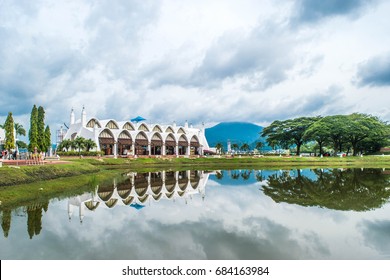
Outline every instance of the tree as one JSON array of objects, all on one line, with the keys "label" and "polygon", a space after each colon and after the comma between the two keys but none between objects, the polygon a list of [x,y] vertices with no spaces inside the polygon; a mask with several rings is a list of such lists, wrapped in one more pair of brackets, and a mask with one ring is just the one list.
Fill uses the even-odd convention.
[{"label": "tree", "polygon": [[86,139],[84,145],[85,143],[85,147],[87,152],[96,147],[97,147],[96,143],[91,139]]},{"label": "tree", "polygon": [[246,143],[245,143],[241,145],[240,149],[244,151],[245,152],[249,151],[250,148],[248,144]]},{"label": "tree", "polygon": [[16,143],[19,149],[20,148],[24,149],[28,148],[28,146],[24,141],[18,140],[17,139]]},{"label": "tree", "polygon": [[348,126],[347,133],[346,137],[351,145],[353,150],[353,155],[356,156],[358,152],[358,148],[360,143],[365,139],[371,137],[373,139],[377,137],[379,138],[388,138],[389,134],[386,124],[382,122],[376,117],[364,114],[354,113],[348,116]]},{"label": "tree", "polygon": [[221,142],[217,142],[215,147],[218,153],[221,154],[223,151],[223,144]]},{"label": "tree", "polygon": [[49,126],[47,125],[45,129],[44,137],[45,135],[44,142],[45,146],[43,147],[45,148],[44,151],[48,151],[50,149],[51,143],[51,134]]},{"label": "tree", "polygon": [[264,145],[264,143],[260,141],[257,141],[255,147],[259,152],[260,152]]},{"label": "tree", "polygon": [[4,125],[5,133],[5,143],[4,147],[6,150],[10,150],[15,148],[15,142],[14,125],[14,121],[12,116],[12,112],[9,112],[6,120]]},{"label": "tree", "polygon": [[238,144],[237,143],[233,143],[231,146],[231,148],[233,151],[237,151],[239,148]]},{"label": "tree", "polygon": [[31,112],[30,119],[29,141],[29,143],[28,149],[31,152],[35,151],[35,148],[38,148],[38,128],[37,124],[38,120],[38,110],[36,106],[37,105],[34,105]]},{"label": "tree", "polygon": [[64,139],[59,145],[57,148],[57,150],[62,151],[64,148],[67,152],[69,149],[72,145],[71,146],[72,142],[71,144],[72,141],[68,139]]},{"label": "tree", "polygon": [[45,130],[45,112],[43,107],[39,105],[38,110],[37,120],[37,124],[38,138],[37,136],[38,143],[38,147],[40,151],[46,151],[46,147]]},{"label": "tree", "polygon": [[305,132],[313,123],[319,119],[319,117],[299,117],[301,118],[290,119],[283,121],[278,120],[273,122],[270,126],[264,128],[261,137],[267,137],[267,141],[271,147],[275,143],[276,143],[283,148],[289,148],[292,144],[296,145],[297,155],[299,155],[301,146],[305,143],[306,140],[304,136]]},{"label": "tree", "polygon": [[16,134],[16,138],[19,135],[26,136],[26,130],[22,127],[24,126],[20,124],[15,122],[14,125],[15,132]]},{"label": "tree", "polygon": [[305,139],[316,141],[319,147],[319,153],[322,154],[323,152],[323,148],[330,140],[330,136],[329,129],[326,125],[326,121],[322,121],[321,117],[319,120],[314,123],[305,131],[304,136]]},{"label": "tree", "polygon": [[86,139],[82,137],[79,136],[77,137],[73,140],[74,144],[74,148],[78,149],[78,150],[80,154],[81,148],[82,150],[85,146],[85,141]]}]

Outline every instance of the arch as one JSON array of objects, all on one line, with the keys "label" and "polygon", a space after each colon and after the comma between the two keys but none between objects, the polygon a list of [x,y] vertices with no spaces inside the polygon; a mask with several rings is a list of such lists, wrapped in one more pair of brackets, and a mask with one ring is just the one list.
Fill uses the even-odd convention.
[{"label": "arch", "polygon": [[142,131],[141,131],[136,135],[135,142],[135,154],[140,155],[147,155],[148,153],[148,139],[146,134]]},{"label": "arch", "polygon": [[126,122],[122,127],[122,129],[125,129],[130,131],[134,131],[135,129],[133,125],[132,126],[131,122]]},{"label": "arch", "polygon": [[105,202],[106,206],[109,208],[113,208],[116,204],[118,200],[119,199],[113,198],[112,197],[109,201]]},{"label": "arch", "polygon": [[200,179],[200,177],[197,171],[190,171],[190,183],[193,189],[197,189],[199,185]]},{"label": "arch", "polygon": [[178,154],[181,155],[186,155],[187,153],[188,145],[189,147],[187,138],[184,134],[180,136],[178,143]]},{"label": "arch", "polygon": [[151,140],[151,154],[154,155],[161,155],[163,143],[162,137],[159,132],[155,132],[152,137]]},{"label": "arch", "polygon": [[169,192],[165,194],[168,199],[169,199],[173,197],[175,192],[173,191],[171,192]]},{"label": "arch", "polygon": [[99,128],[101,128],[101,125],[99,121],[95,118],[91,118],[87,123],[86,127],[93,128],[96,126]]},{"label": "arch", "polygon": [[107,201],[113,196],[114,192],[112,189],[111,191],[107,191],[99,192],[98,193],[99,198],[104,201]]},{"label": "arch", "polygon": [[133,141],[129,131],[128,130],[124,130],[119,134],[118,139],[118,146],[117,144],[118,154],[121,155],[127,155],[130,150],[131,152],[132,147],[131,146]]},{"label": "arch", "polygon": [[145,203],[149,196],[149,194],[145,194],[144,196],[138,198],[138,199],[141,203]]},{"label": "arch", "polygon": [[198,137],[196,135],[192,136],[192,137],[190,141],[190,154],[193,155],[197,155],[199,154],[199,150],[200,144]]},{"label": "arch", "polygon": [[157,194],[159,195],[152,195],[152,196],[155,200],[156,201],[160,200],[161,196],[162,198],[162,193]]},{"label": "arch", "polygon": [[150,130],[147,125],[148,124],[142,123],[138,126],[138,130],[142,131],[146,131],[149,132]]},{"label": "arch", "polygon": [[105,126],[106,128],[113,129],[119,129],[119,126],[115,120],[110,120]]},{"label": "arch", "polygon": [[77,134],[76,132],[72,134],[71,135],[71,139],[69,140],[74,140],[76,138]]},{"label": "arch", "polygon": [[84,203],[88,210],[89,209],[91,211],[95,210],[99,205],[101,203],[97,201],[98,202],[95,202],[91,200],[90,200],[88,201],[87,201]]},{"label": "arch", "polygon": [[125,199],[121,201],[126,205],[130,205],[134,200],[134,197],[132,196],[130,196]]},{"label": "arch", "polygon": [[170,193],[174,191],[176,183],[175,172],[171,171],[167,171],[165,174],[165,189]]},{"label": "arch", "polygon": [[165,141],[165,146],[166,150],[165,154],[167,155],[171,155],[175,154],[176,142],[175,136],[171,133],[169,133],[166,138]]},{"label": "arch", "polygon": [[155,125],[152,130],[152,131],[157,132],[163,133],[161,132],[163,132],[162,128],[158,125]]},{"label": "arch", "polygon": [[174,133],[174,131],[172,127],[170,126],[168,126],[165,131],[167,133]]},{"label": "arch", "polygon": [[186,134],[185,130],[181,127],[180,127],[177,132],[177,133],[181,133]]},{"label": "arch", "polygon": [[104,129],[99,135],[99,141],[100,149],[102,152],[103,150],[105,155],[112,155],[113,153],[113,149],[115,142],[114,136],[113,135],[109,129]]}]

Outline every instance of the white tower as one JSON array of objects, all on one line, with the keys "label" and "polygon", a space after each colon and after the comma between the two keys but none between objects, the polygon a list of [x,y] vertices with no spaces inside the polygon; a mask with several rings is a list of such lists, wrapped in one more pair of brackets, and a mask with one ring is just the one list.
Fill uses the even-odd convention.
[{"label": "white tower", "polygon": [[74,124],[75,122],[75,117],[73,108],[71,109],[70,120],[70,125]]},{"label": "white tower", "polygon": [[87,118],[86,115],[85,107],[83,106],[81,117],[81,123],[84,128],[86,125]]}]

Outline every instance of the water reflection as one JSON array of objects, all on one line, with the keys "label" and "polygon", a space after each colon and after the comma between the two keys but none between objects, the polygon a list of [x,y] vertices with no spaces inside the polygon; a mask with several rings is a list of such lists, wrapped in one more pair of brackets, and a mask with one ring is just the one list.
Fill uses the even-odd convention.
[{"label": "water reflection", "polygon": [[258,178],[263,184],[262,188],[265,194],[269,196],[276,202],[283,202],[296,204],[304,206],[318,206],[330,209],[343,210],[366,211],[381,207],[389,200],[390,194],[390,182],[388,174],[382,170],[378,169],[319,169],[302,171],[298,168],[297,170],[281,171],[270,175],[265,179],[261,174]]},{"label": "water reflection", "polygon": [[390,234],[389,205],[390,177],[389,170],[365,169],[311,169],[279,170],[242,170],[196,171],[166,171],[142,173],[129,173],[120,179],[110,181],[109,185],[99,185],[91,192],[65,199],[53,199],[46,203],[39,202],[18,209],[3,211],[0,215],[5,238],[0,238],[0,259],[205,259],[390,259]]},{"label": "water reflection", "polygon": [[97,186],[95,192],[86,194],[69,199],[68,204],[68,210],[69,220],[76,212],[79,217],[81,223],[87,210],[93,211],[99,207],[112,208],[119,204],[120,205],[132,206],[138,210],[153,202],[157,202],[164,199],[172,200],[181,199],[187,203],[191,200],[193,195],[199,195],[204,199],[206,185],[209,175],[209,173],[203,171],[189,170],[187,171],[168,171],[141,173],[128,173],[125,181],[118,183],[114,180],[113,184],[108,186]]}]

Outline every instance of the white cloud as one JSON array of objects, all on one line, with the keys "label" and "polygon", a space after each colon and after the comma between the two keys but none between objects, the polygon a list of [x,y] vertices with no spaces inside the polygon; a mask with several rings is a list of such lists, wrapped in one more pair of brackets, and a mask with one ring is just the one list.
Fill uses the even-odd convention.
[{"label": "white cloud", "polygon": [[[88,114],[103,118],[125,119],[138,115],[157,122],[169,123],[173,121],[211,124],[216,122],[232,120],[262,123],[309,114],[340,114],[358,111],[373,114],[385,119],[390,117],[386,106],[390,101],[387,82],[379,88],[373,82],[369,88],[355,86],[356,74],[377,81],[378,77],[370,68],[368,62],[389,52],[390,39],[384,35],[390,27],[388,16],[390,5],[385,1],[349,1],[340,6],[303,1],[262,1],[248,0],[239,2],[233,1],[129,1],[113,5],[109,0],[95,1],[90,0],[62,2],[44,0],[39,1],[2,1],[0,5],[0,105],[0,117],[4,118],[12,110],[16,121],[24,122],[34,104],[45,106],[46,118],[53,130],[66,121],[71,108],[80,109],[85,104]],[[27,129],[29,123],[22,123]]]}]

